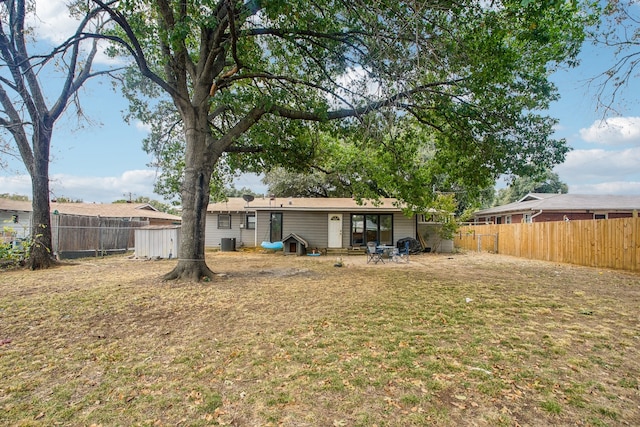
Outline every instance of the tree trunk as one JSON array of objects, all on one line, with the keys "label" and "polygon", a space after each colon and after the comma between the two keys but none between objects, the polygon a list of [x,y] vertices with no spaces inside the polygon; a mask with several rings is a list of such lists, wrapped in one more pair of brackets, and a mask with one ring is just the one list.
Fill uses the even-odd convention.
[{"label": "tree trunk", "polygon": [[39,138],[49,138],[45,141],[36,141],[34,144],[34,151],[33,164],[30,170],[32,185],[32,194],[33,200],[32,204],[31,237],[31,242],[28,263],[29,268],[33,270],[49,268],[54,262],[52,250],[52,238],[49,193],[49,176],[48,172],[49,160],[50,132],[40,132]]},{"label": "tree trunk", "polygon": [[213,169],[212,153],[207,149],[207,136],[209,132],[205,113],[198,121],[197,114],[192,115],[183,115],[186,141],[185,172],[181,189],[182,205],[182,215],[181,238],[178,263],[174,269],[163,277],[166,280],[186,280],[190,281],[211,280],[215,277],[215,273],[207,266],[205,259],[205,243],[206,217],[209,200],[210,190],[209,186]]}]

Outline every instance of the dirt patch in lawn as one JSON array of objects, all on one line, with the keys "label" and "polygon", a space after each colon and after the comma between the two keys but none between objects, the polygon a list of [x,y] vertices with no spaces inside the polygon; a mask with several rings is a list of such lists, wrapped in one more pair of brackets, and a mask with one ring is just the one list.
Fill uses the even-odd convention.
[{"label": "dirt patch in lawn", "polygon": [[208,253],[207,263],[220,275],[209,283],[164,282],[159,278],[175,265],[175,260],[143,261],[118,256],[84,260],[45,271],[0,271],[0,425],[130,425],[347,426],[476,425],[533,426],[566,425],[599,426],[640,425],[640,276],[636,274],[475,253],[448,255],[424,254],[411,257],[409,264],[367,264],[365,255],[344,257],[340,268],[333,257],[301,257],[245,252]]}]

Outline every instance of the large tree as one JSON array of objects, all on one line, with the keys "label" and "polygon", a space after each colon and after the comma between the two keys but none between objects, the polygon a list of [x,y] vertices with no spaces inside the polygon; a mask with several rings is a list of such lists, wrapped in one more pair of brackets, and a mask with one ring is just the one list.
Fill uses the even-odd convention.
[{"label": "large tree", "polygon": [[265,174],[263,181],[268,187],[269,194],[273,194],[277,197],[312,197],[316,198],[337,197],[352,197],[352,191],[347,183],[340,180],[340,176],[334,172],[330,173],[323,170],[293,171],[288,170],[282,167],[272,169]]},{"label": "large tree", "polygon": [[[95,33],[101,24],[96,18],[101,14],[101,9],[87,10],[77,5],[71,9],[80,19],[76,32],[63,42],[48,51],[38,50],[36,40],[31,39],[33,32],[26,23],[27,15],[36,13],[34,3],[27,0],[3,0],[0,5],[0,106],[0,127],[12,137],[32,181],[32,240],[28,264],[31,269],[48,268],[53,261],[51,252],[52,244],[49,197],[49,156],[54,125],[70,104],[77,101],[77,92],[87,80],[106,71],[92,72],[91,67],[98,50],[96,37],[87,37],[86,33]],[[62,82],[56,92],[54,74]],[[88,41],[87,51],[83,51],[83,42]]]},{"label": "large tree", "polygon": [[[231,169],[290,164],[318,157],[314,131],[331,132],[339,142],[320,151],[351,163],[352,185],[356,195],[369,196],[383,191],[419,208],[433,199],[433,192],[426,185],[432,176],[448,176],[447,180],[473,188],[484,188],[501,173],[522,173],[561,162],[567,150],[564,142],[551,139],[553,120],[540,114],[558,94],[547,78],[555,66],[575,57],[583,38],[584,14],[575,1],[524,2],[520,0],[484,1],[415,0],[403,1],[178,0],[94,1],[110,13],[121,29],[110,37],[134,57],[137,67],[156,89],[129,77],[123,80],[128,94],[138,88],[138,97],[132,97],[132,109],[141,117],[172,130],[181,129],[184,139],[183,156],[175,156],[183,211],[180,258],[174,270],[164,277],[198,280],[213,274],[204,261],[205,220],[212,175],[221,161]],[[163,102],[146,103],[143,97],[157,94],[157,88],[170,97],[179,119],[151,115],[151,107],[163,108]]]}]

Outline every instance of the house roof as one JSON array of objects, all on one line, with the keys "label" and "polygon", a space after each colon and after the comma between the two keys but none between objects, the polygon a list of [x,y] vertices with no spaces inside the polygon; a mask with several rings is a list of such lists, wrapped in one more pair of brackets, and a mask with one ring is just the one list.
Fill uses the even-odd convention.
[{"label": "house roof", "polygon": [[351,212],[364,211],[379,211],[394,212],[401,211],[396,199],[388,198],[380,199],[379,205],[370,200],[364,201],[363,205],[358,205],[357,200],[350,198],[256,198],[252,202],[247,202],[242,198],[229,198],[227,201],[209,204],[207,212],[235,212],[265,210],[274,210],[281,211],[285,210],[296,211],[343,211],[347,210]]},{"label": "house roof", "polygon": [[293,239],[301,243],[306,247],[310,246],[306,240],[295,233],[291,233],[283,239],[282,240],[283,243],[288,241],[289,239]]},{"label": "house roof", "polygon": [[25,201],[20,201],[4,198],[0,198],[0,211],[5,211],[28,212],[32,212],[32,206],[31,202]]},{"label": "house roof", "polygon": [[[115,203],[111,204],[87,203],[65,203],[51,202],[50,205],[51,212],[58,211],[59,214],[82,216],[98,216],[110,218],[145,218],[162,219],[180,221],[181,217],[158,211],[149,204]],[[4,198],[0,198],[0,210],[13,211],[32,212],[32,202],[18,201]]]},{"label": "house roof", "polygon": [[508,204],[481,210],[475,212],[473,216],[480,217],[484,217],[507,213],[537,211],[554,211],[561,212],[584,211],[605,211],[609,212],[618,211],[622,211],[629,212],[635,210],[640,210],[640,195],[634,195],[630,196],[622,195],[592,195],[545,193],[530,193],[518,201]]}]

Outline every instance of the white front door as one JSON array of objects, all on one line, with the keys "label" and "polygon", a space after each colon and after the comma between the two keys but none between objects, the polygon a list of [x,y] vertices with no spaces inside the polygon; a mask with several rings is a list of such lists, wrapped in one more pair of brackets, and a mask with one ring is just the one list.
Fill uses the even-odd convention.
[{"label": "white front door", "polygon": [[328,214],[328,248],[342,248],[342,214]]}]

